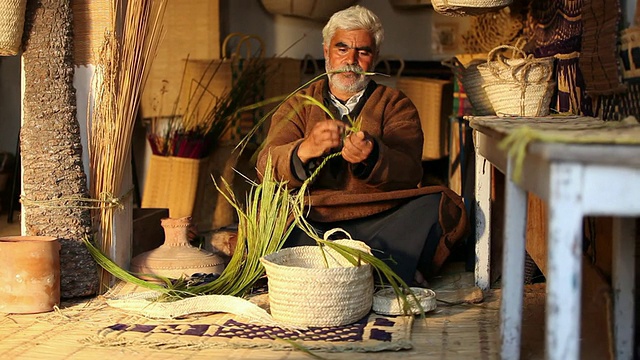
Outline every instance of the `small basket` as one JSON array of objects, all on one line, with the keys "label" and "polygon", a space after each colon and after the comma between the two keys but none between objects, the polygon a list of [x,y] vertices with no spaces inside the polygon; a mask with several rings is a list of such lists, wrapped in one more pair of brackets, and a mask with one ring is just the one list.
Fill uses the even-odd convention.
[{"label": "small basket", "polygon": [[[352,323],[362,318],[370,312],[373,299],[373,274],[371,265],[354,266],[344,257],[325,246],[323,250],[318,246],[300,246],[283,249],[259,259],[265,268],[268,280],[270,308],[273,318],[289,325],[303,327],[315,326],[319,327],[344,325]],[[370,253],[370,248],[362,242],[353,240],[348,239],[334,241]],[[344,231],[340,229],[333,229],[325,234],[325,239],[336,231]],[[329,266],[326,267],[322,251],[324,251]]]},{"label": "small basket", "polygon": [[[513,46],[503,45],[495,48],[489,53],[487,61],[477,66],[484,83],[484,89],[497,115],[520,116],[544,116],[549,115],[550,111],[549,107],[556,83],[552,80],[554,65],[554,57],[540,58],[535,58],[531,55],[527,56],[522,50]],[[513,58],[509,59],[497,54],[497,51],[508,49],[520,54],[523,58]]]},{"label": "small basket", "polygon": [[498,10],[512,4],[513,0],[432,0],[431,2],[436,12],[448,16],[475,16]]},{"label": "small basket", "polygon": [[27,0],[8,0],[0,2],[0,56],[10,56],[17,55],[21,47],[22,38],[24,27],[25,15]]}]

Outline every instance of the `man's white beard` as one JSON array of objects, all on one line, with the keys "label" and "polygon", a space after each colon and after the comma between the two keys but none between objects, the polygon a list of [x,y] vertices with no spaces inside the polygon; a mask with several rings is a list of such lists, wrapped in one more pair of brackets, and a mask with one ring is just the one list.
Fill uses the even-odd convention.
[{"label": "man's white beard", "polygon": [[[330,83],[339,90],[341,91],[355,94],[364,89],[368,84],[370,80],[369,77],[363,74],[364,70],[358,65],[347,65],[341,68],[333,69],[328,59],[325,59],[325,67]],[[332,73],[332,71],[350,71],[356,73],[354,78],[344,78],[341,73]]]}]

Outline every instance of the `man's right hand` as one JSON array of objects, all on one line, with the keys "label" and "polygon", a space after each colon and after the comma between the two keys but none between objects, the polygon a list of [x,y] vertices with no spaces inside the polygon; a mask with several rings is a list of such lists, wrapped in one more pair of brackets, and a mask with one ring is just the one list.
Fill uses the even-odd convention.
[{"label": "man's right hand", "polygon": [[342,135],[344,132],[345,124],[336,120],[326,120],[317,123],[312,129],[310,133],[302,142],[298,148],[298,156],[302,162],[306,164],[310,160],[329,153],[331,149],[339,147],[342,143]]}]

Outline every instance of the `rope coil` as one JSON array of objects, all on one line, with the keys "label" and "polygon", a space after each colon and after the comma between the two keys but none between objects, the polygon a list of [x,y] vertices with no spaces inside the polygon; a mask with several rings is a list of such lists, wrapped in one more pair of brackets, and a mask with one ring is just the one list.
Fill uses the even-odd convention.
[{"label": "rope coil", "polygon": [[[20,195],[20,202],[26,207],[53,208],[70,208],[90,210],[111,209],[124,209],[124,201],[132,194],[133,188],[118,198],[109,193],[104,193],[100,194],[100,199],[77,196],[64,196],[59,198],[46,200],[36,200],[29,198],[24,195]],[[97,205],[68,205],[69,202],[76,203],[82,203],[99,204]]]}]

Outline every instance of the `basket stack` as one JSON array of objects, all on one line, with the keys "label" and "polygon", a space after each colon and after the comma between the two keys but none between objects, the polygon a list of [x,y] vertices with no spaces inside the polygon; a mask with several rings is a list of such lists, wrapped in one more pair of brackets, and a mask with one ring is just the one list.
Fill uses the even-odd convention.
[{"label": "basket stack", "polygon": [[[274,319],[293,326],[306,327],[312,326],[319,327],[347,325],[361,319],[371,311],[373,299],[373,279],[372,266],[364,263],[359,266],[353,266],[345,257],[326,247],[321,249],[320,246],[299,246],[283,249],[260,259],[267,273],[269,291],[270,311]],[[336,242],[370,252],[369,248],[362,242],[351,240],[336,240]],[[325,255],[328,265],[325,263]]]},{"label": "basket stack", "polygon": [[513,0],[432,0],[431,2],[436,12],[448,16],[475,16],[484,14],[490,12],[496,11],[512,4]]},{"label": "basket stack", "polygon": [[[530,55],[528,57],[521,49],[511,46],[503,45],[495,48],[489,53],[487,61],[477,67],[483,82],[483,87],[497,115],[520,116],[546,116],[551,112],[549,107],[555,88],[555,81],[553,81],[554,57],[542,58],[535,58]],[[507,49],[520,54],[523,58],[506,58],[497,52]]]}]

